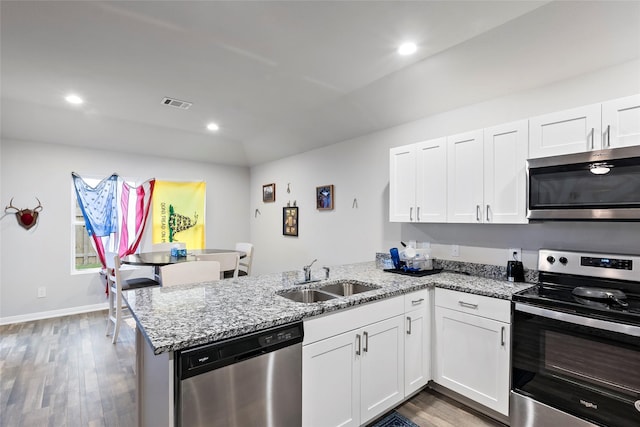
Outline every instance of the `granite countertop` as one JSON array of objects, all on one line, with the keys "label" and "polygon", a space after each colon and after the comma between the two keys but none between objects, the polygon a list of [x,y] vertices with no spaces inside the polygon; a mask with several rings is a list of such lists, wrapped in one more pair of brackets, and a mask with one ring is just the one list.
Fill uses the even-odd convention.
[{"label": "granite countertop", "polygon": [[[512,294],[533,285],[529,283],[516,283],[458,273],[446,272],[420,277],[407,276],[385,272],[377,268],[374,262],[362,263],[331,267],[331,279],[305,285],[295,285],[302,277],[302,271],[296,271],[162,288],[147,288],[125,292],[125,298],[141,331],[156,354],[179,350],[257,331],[357,305],[434,286],[509,300]],[[297,303],[278,295],[277,292],[292,289],[313,288],[340,279],[354,280],[381,287],[377,290],[317,303]],[[324,270],[314,270],[313,279],[324,278]]]}]

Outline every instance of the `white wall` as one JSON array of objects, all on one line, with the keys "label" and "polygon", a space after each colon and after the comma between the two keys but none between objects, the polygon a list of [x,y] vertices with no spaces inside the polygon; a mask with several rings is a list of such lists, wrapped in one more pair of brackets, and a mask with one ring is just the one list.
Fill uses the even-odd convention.
[{"label": "white wall", "polygon": [[[452,259],[448,244],[461,244],[459,260],[506,265],[507,247],[523,248],[525,265],[535,267],[536,251],[542,247],[585,249],[640,253],[640,223],[552,223],[525,225],[474,225],[437,224],[429,225],[388,223],[388,150],[392,147],[457,133],[573,107],[640,93],[640,61],[637,60],[538,88],[421,119],[407,124],[252,168],[251,173],[251,210],[258,209],[263,214],[251,219],[251,235],[256,248],[254,267],[255,272],[270,272],[297,269],[317,257],[321,265],[373,260],[375,251],[385,251],[407,240],[427,241],[433,244],[433,256]],[[282,207],[290,200],[296,200],[300,210],[299,238],[282,236]],[[334,211],[316,211],[314,198],[315,186],[335,184],[336,199]],[[277,190],[276,203],[261,203],[261,185],[276,181]],[[358,209],[351,208],[354,197],[358,199]],[[287,183],[291,183],[291,194],[286,193]]]},{"label": "white wall", "polygon": [[[71,214],[72,200],[71,171],[77,172],[82,176],[107,176],[114,172],[123,176],[181,181],[207,181],[206,212],[206,242],[208,247],[234,247],[236,241],[249,241],[249,198],[247,194],[249,183],[249,168],[223,166],[161,158],[132,156],[112,152],[83,149],[68,146],[3,140],[0,144],[1,157],[0,162],[0,200],[5,207],[14,196],[14,206],[33,208],[37,203],[35,196],[41,200],[44,208],[35,227],[27,231],[19,227],[13,215],[5,215],[0,222],[0,323],[103,307],[105,300],[104,285],[97,273],[71,274]],[[144,233],[143,249],[150,249],[151,233]],[[46,286],[46,298],[37,298],[37,287]],[[150,273],[149,267],[141,273]]]}]

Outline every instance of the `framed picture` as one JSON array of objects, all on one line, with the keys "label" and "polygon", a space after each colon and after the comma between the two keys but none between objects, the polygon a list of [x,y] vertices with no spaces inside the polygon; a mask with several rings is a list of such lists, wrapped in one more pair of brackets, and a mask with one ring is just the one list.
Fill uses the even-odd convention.
[{"label": "framed picture", "polygon": [[318,210],[332,210],[334,207],[334,185],[326,185],[322,186],[316,187],[316,206]]},{"label": "framed picture", "polygon": [[263,202],[275,202],[276,188],[276,183],[273,183],[269,184],[263,185]]},{"label": "framed picture", "polygon": [[283,207],[283,235],[290,236],[298,236],[298,227],[299,223],[298,216],[298,207]]}]

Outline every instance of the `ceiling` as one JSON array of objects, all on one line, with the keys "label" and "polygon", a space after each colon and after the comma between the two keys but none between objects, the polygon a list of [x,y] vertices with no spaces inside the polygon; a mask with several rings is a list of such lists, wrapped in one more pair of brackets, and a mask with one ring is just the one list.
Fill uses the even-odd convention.
[{"label": "ceiling", "polygon": [[[640,57],[640,2],[454,1],[157,1],[47,1],[4,1],[0,3],[1,138],[45,142],[242,166],[252,166],[380,130],[426,116]],[[415,40],[420,48],[415,55],[404,58],[394,51],[403,40]],[[181,110],[160,104],[164,96],[194,103],[189,110]],[[63,99],[71,91],[85,98],[83,106],[70,106]],[[221,128],[213,134],[204,127],[212,120]]]}]

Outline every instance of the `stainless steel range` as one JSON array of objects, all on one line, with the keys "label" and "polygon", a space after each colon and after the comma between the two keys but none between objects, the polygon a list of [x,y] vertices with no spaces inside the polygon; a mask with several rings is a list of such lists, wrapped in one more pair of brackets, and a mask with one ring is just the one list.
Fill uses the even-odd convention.
[{"label": "stainless steel range", "polygon": [[640,256],[546,250],[539,250],[539,285],[513,295],[512,383],[510,417],[511,427],[585,426],[640,427]]}]

